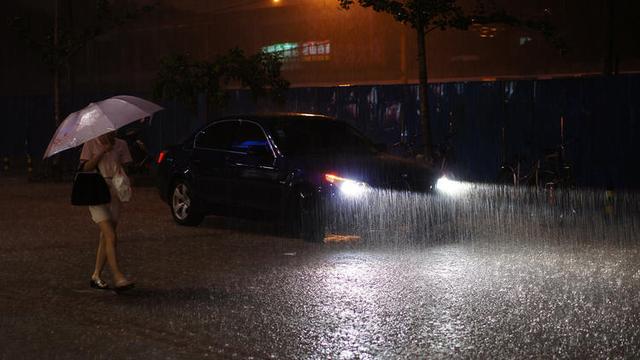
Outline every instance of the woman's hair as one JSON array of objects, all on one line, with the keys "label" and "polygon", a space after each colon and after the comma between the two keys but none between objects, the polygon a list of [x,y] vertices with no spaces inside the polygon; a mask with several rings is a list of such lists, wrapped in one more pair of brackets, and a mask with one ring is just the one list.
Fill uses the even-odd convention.
[{"label": "woman's hair", "polygon": [[103,141],[107,141],[112,144],[115,142],[115,137],[116,133],[115,131],[111,131],[102,135],[100,135],[98,139],[102,142]]}]

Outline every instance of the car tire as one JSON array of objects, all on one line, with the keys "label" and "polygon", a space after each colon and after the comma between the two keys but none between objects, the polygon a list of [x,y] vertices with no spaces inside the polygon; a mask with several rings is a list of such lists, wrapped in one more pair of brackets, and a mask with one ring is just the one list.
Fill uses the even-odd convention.
[{"label": "car tire", "polygon": [[289,206],[284,210],[287,223],[285,227],[288,233],[294,236],[299,237],[308,242],[320,243],[324,241],[326,230],[326,223],[323,209],[319,200],[314,197],[299,191],[293,193],[293,198],[288,202]]},{"label": "car tire", "polygon": [[202,213],[196,210],[195,201],[190,183],[185,180],[179,180],[174,183],[170,196],[170,204],[172,216],[177,224],[187,226],[197,226],[203,221],[204,217]]}]

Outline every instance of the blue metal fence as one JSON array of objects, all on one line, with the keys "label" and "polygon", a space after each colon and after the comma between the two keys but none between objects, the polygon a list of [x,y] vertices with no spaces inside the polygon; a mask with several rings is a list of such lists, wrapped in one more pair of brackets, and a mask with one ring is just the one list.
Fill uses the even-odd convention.
[{"label": "blue metal fence", "polygon": [[[471,181],[495,182],[501,162],[517,157],[531,161],[542,157],[546,150],[561,144],[561,122],[562,118],[567,157],[574,169],[574,176],[578,185],[595,187],[640,188],[640,154],[635,143],[640,137],[640,75],[565,79],[451,83],[431,84],[429,91],[434,145],[449,139],[453,147],[454,171]],[[416,85],[369,86],[289,89],[286,105],[280,107],[264,102],[255,102],[247,90],[232,90],[228,107],[224,110],[204,112],[201,105],[194,113],[174,103],[164,104],[167,109],[157,115],[144,136],[148,146],[154,153],[167,144],[177,142],[210,118],[235,113],[279,110],[327,114],[348,121],[377,142],[391,145],[402,140],[409,142],[421,139],[419,120],[419,93]],[[17,155],[28,151],[36,159],[41,156],[53,131],[51,116],[51,98],[42,96],[0,98],[0,106],[5,110],[3,130],[0,139],[0,155]],[[103,99],[104,95],[77,97],[74,106],[67,104],[65,108],[76,110],[88,102]]]},{"label": "blue metal fence", "polygon": [[[640,188],[640,153],[634,141],[640,140],[640,124],[638,117],[640,106],[640,75],[627,75],[608,78],[603,77],[539,80],[529,80],[432,84],[429,91],[434,145],[449,139],[453,149],[455,171],[471,181],[495,182],[501,163],[518,157],[530,162],[543,157],[546,152],[560,145],[563,136],[567,158],[573,166],[574,177],[578,185],[598,187]],[[402,140],[421,139],[419,120],[419,98],[417,85],[391,85],[323,88],[294,88],[289,92],[286,110],[319,113],[336,116],[353,124],[377,142],[392,144]],[[226,113],[262,110],[271,110],[269,105],[254,105],[246,91],[237,91]]]}]

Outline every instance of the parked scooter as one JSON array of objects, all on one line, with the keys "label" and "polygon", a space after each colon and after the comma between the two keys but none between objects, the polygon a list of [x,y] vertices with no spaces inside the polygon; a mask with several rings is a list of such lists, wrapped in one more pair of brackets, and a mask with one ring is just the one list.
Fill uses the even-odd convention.
[{"label": "parked scooter", "polygon": [[146,146],[142,138],[142,133],[145,128],[145,124],[141,123],[120,129],[118,132],[118,136],[127,142],[132,158],[132,163],[129,167],[129,173],[133,175],[147,175],[151,173],[152,159]]}]

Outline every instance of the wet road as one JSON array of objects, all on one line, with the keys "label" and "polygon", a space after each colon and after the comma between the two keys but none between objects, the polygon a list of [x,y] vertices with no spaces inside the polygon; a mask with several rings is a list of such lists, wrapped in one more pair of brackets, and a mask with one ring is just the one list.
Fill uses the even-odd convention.
[{"label": "wet road", "polygon": [[[69,184],[26,184],[20,179],[0,178],[3,193],[0,204],[0,358],[252,358],[313,359],[340,358],[637,358],[640,353],[640,249],[635,232],[639,226],[634,217],[608,226],[586,227],[584,222],[572,227],[546,227],[540,232],[536,223],[524,234],[500,231],[500,242],[491,226],[467,218],[463,238],[424,245],[363,245],[357,242],[306,243],[297,239],[280,237],[270,226],[211,218],[198,228],[177,227],[152,188],[136,188],[134,200],[126,206],[119,247],[123,269],[137,278],[139,287],[122,295],[88,289],[87,283],[93,264],[97,233],[86,209],[68,205]],[[491,215],[472,217],[487,222]],[[527,218],[516,221],[520,225],[532,222]]]}]

